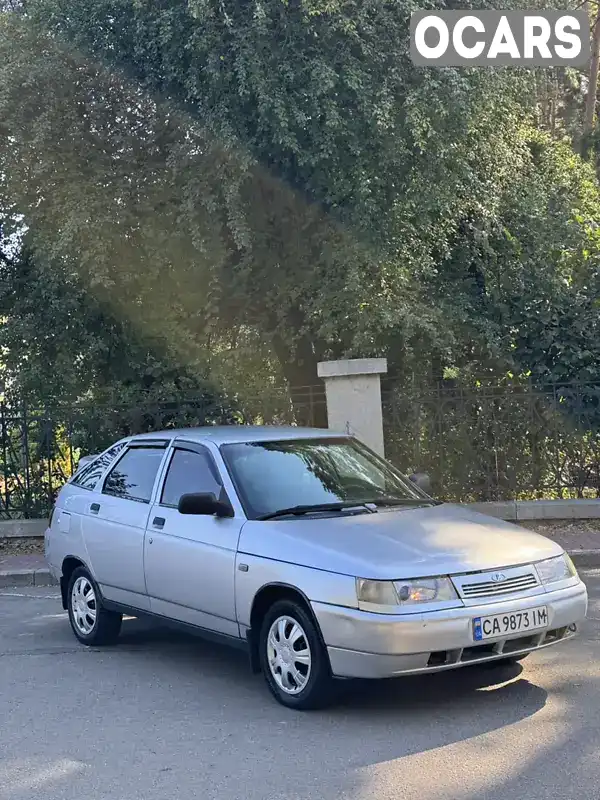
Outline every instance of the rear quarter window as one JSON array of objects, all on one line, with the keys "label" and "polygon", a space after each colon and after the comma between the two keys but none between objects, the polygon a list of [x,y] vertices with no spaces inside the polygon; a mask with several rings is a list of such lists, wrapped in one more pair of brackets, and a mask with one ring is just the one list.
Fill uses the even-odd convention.
[{"label": "rear quarter window", "polygon": [[108,467],[125,447],[125,443],[119,443],[110,448],[76,474],[71,481],[71,484],[92,491]]}]

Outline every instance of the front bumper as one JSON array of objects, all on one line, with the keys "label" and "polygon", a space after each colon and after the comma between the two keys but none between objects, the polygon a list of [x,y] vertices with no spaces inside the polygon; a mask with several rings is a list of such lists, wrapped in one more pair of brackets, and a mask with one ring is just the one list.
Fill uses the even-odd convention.
[{"label": "front bumper", "polygon": [[[352,678],[381,678],[413,673],[432,672],[523,654],[558,643],[575,635],[577,624],[584,619],[587,611],[587,590],[581,581],[575,585],[555,591],[488,604],[419,614],[387,615],[313,602],[312,606],[318,621],[327,647],[333,674],[337,677]],[[472,619],[477,616],[518,612],[546,604],[550,621],[546,629],[477,642],[472,636]]]}]

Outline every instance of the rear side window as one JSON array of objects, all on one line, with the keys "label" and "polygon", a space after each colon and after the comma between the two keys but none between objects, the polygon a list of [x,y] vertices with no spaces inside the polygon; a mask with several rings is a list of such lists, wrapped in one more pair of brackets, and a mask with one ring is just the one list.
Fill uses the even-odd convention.
[{"label": "rear side window", "polygon": [[71,481],[73,484],[86,489],[94,489],[98,481],[108,466],[124,448],[125,443],[119,443],[110,448],[89,464],[84,467]]},{"label": "rear side window", "polygon": [[165,451],[164,447],[134,447],[127,450],[107,475],[104,484],[103,493],[123,498],[149,503],[156,476]]},{"label": "rear side window", "polygon": [[181,496],[187,493],[212,493],[218,498],[220,494],[221,484],[216,469],[209,454],[182,449],[176,449],[173,454],[164,484],[160,504],[177,507]]}]

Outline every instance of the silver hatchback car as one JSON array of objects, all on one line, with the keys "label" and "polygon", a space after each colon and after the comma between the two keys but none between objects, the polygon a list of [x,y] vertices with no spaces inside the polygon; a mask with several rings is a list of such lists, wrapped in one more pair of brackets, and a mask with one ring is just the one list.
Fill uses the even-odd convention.
[{"label": "silver hatchback car", "polygon": [[253,670],[262,671],[272,694],[285,706],[310,709],[330,701],[333,678],[378,678],[444,670],[485,662],[505,663],[573,637],[587,610],[587,592],[570,559],[560,546],[527,530],[432,499],[396,469],[353,438],[322,430],[233,426],[174,430],[125,438],[83,466],[61,490],[46,533],[46,559],[59,582],[74,634],[83,644],[98,646],[117,640],[123,614],[149,615],[247,648]]}]

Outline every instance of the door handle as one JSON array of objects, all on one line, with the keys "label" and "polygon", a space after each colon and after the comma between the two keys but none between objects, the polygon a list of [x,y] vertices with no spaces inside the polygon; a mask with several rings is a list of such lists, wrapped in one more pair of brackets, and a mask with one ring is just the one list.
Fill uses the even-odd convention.
[{"label": "door handle", "polygon": [[163,528],[165,523],[165,518],[159,517],[155,517],[153,520],[152,525],[157,528]]},{"label": "door handle", "polygon": [[100,504],[96,503],[92,503],[90,506],[90,512],[96,514],[99,512],[100,508]]}]

